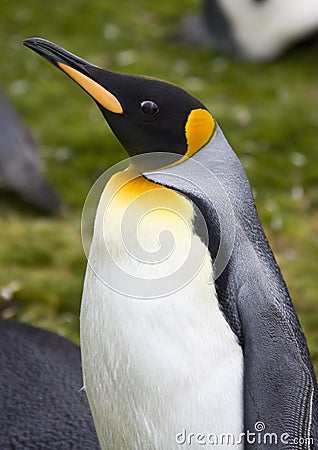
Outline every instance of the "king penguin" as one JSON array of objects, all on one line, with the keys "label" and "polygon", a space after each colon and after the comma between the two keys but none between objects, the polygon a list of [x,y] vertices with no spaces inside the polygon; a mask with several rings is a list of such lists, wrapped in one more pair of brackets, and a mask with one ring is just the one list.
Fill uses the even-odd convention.
[{"label": "king penguin", "polygon": [[38,146],[35,138],[28,128],[23,124],[16,110],[7,97],[1,90],[0,93],[0,192],[8,190],[14,192],[27,202],[47,212],[56,213],[61,209],[61,201],[53,189],[46,181],[40,169],[41,164],[39,158]]},{"label": "king penguin", "polygon": [[203,0],[202,10],[199,15],[186,18],[180,30],[176,33],[175,39],[189,44],[215,48],[239,58],[254,61],[266,61],[276,59],[290,47],[318,32],[318,5],[316,0],[305,0],[301,2],[285,0],[238,0],[234,2],[230,0]]},{"label": "king penguin", "polygon": [[[82,359],[84,383],[100,444],[102,449],[157,449],[201,448],[208,444],[220,449],[228,447],[227,435],[233,448],[250,449],[287,448],[297,449],[317,448],[317,384],[307,344],[284,282],[257,215],[250,186],[240,162],[223,135],[221,129],[204,104],[177,86],[154,79],[120,74],[99,68],[50,42],[39,38],[24,40],[24,44],[58,67],[94,99],[112,130],[129,154],[131,162],[128,168],[113,175],[107,182],[99,200],[84,285],[80,318]],[[275,445],[269,445],[268,436],[277,440]]]}]

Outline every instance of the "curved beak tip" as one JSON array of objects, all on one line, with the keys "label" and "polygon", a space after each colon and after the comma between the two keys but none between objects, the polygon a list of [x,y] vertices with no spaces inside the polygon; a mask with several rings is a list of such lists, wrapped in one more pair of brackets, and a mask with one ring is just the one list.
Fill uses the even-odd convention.
[{"label": "curved beak tip", "polygon": [[122,106],[116,97],[96,80],[94,80],[89,70],[93,65],[55,44],[42,38],[26,38],[22,43],[31,49],[60,69],[78,84],[96,101],[107,110],[118,114],[122,114],[123,110]]}]

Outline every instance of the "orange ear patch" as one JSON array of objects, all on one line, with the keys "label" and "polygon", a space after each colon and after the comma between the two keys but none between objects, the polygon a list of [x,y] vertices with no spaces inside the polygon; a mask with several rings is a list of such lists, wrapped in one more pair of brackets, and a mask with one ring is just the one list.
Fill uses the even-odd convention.
[{"label": "orange ear patch", "polygon": [[195,109],[191,111],[188,117],[185,128],[185,132],[187,143],[187,151],[185,155],[186,157],[190,157],[203,147],[211,138],[213,134],[215,127],[215,122],[212,116],[207,110],[203,109]]},{"label": "orange ear patch", "polygon": [[113,113],[122,114],[123,110],[121,105],[117,98],[111,93],[99,84],[87,76],[67,65],[60,62],[58,62],[58,66],[77,83],[101,105]]}]

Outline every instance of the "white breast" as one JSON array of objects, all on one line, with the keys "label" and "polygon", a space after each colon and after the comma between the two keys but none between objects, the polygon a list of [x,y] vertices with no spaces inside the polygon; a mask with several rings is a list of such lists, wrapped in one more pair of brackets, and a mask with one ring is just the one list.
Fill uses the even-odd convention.
[{"label": "white breast", "polygon": [[[193,208],[190,202],[178,194],[167,189],[149,192],[143,185],[141,191],[148,191],[150,209],[147,214],[141,214],[148,199],[140,199],[140,205],[134,204],[134,209],[143,219],[139,222],[130,215],[131,223],[125,223],[125,235],[123,240],[119,228],[131,197],[126,193],[110,201],[109,193],[115,190],[111,182],[103,194],[96,217],[95,230],[84,287],[81,314],[81,340],[84,382],[91,407],[97,432],[103,449],[146,449],[203,448],[194,442],[198,433],[219,435],[230,432],[237,437],[243,430],[243,360],[241,348],[220,311],[214,285],[211,281],[212,266],[209,254],[204,244],[192,231]],[[122,270],[139,280],[161,280],[167,289],[162,297],[146,299],[144,293],[127,298],[127,286],[117,279]],[[151,255],[158,255],[160,233],[168,229],[175,237],[173,249],[166,258],[150,264],[139,258],[141,247]],[[185,267],[184,255],[192,259],[191,267],[195,268],[188,282],[175,291],[170,276],[180,267]],[[175,438],[178,434],[179,443],[186,435],[187,442],[180,447]],[[131,237],[128,251],[124,241],[127,236]],[[104,252],[105,245],[112,249]],[[134,249],[139,256],[135,258]],[[154,281],[154,292],[157,285]],[[213,448],[224,448],[220,445]]]}]

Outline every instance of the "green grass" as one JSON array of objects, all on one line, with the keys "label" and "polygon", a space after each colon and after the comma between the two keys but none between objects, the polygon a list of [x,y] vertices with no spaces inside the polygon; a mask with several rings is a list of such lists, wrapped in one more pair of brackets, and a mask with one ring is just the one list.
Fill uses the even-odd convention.
[{"label": "green grass", "polygon": [[199,1],[185,0],[151,2],[140,0],[129,2],[71,0],[67,2],[39,1],[24,2],[17,0],[13,3],[1,2],[0,10],[1,85],[7,92],[26,122],[37,134],[41,142],[41,155],[48,177],[68,207],[60,217],[46,217],[11,196],[0,195],[0,288],[11,300],[0,299],[0,307],[3,316],[55,330],[77,341],[80,298],[86,260],[81,246],[80,227],[81,208],[92,183],[103,170],[127,155],[110,131],[92,101],[73,83],[41,58],[22,46],[21,41],[27,37],[40,36],[53,41],[94,63],[116,71],[153,76],[171,81],[189,90],[210,108],[243,163],[255,193],[259,213],[286,280],[306,335],[315,364],[318,370],[318,280],[318,179],[317,132],[318,120],[317,47],[300,48],[287,54],[283,59],[271,64],[252,64],[236,61],[212,51],[188,48],[171,44],[165,39],[186,11],[190,12],[199,7]]}]

